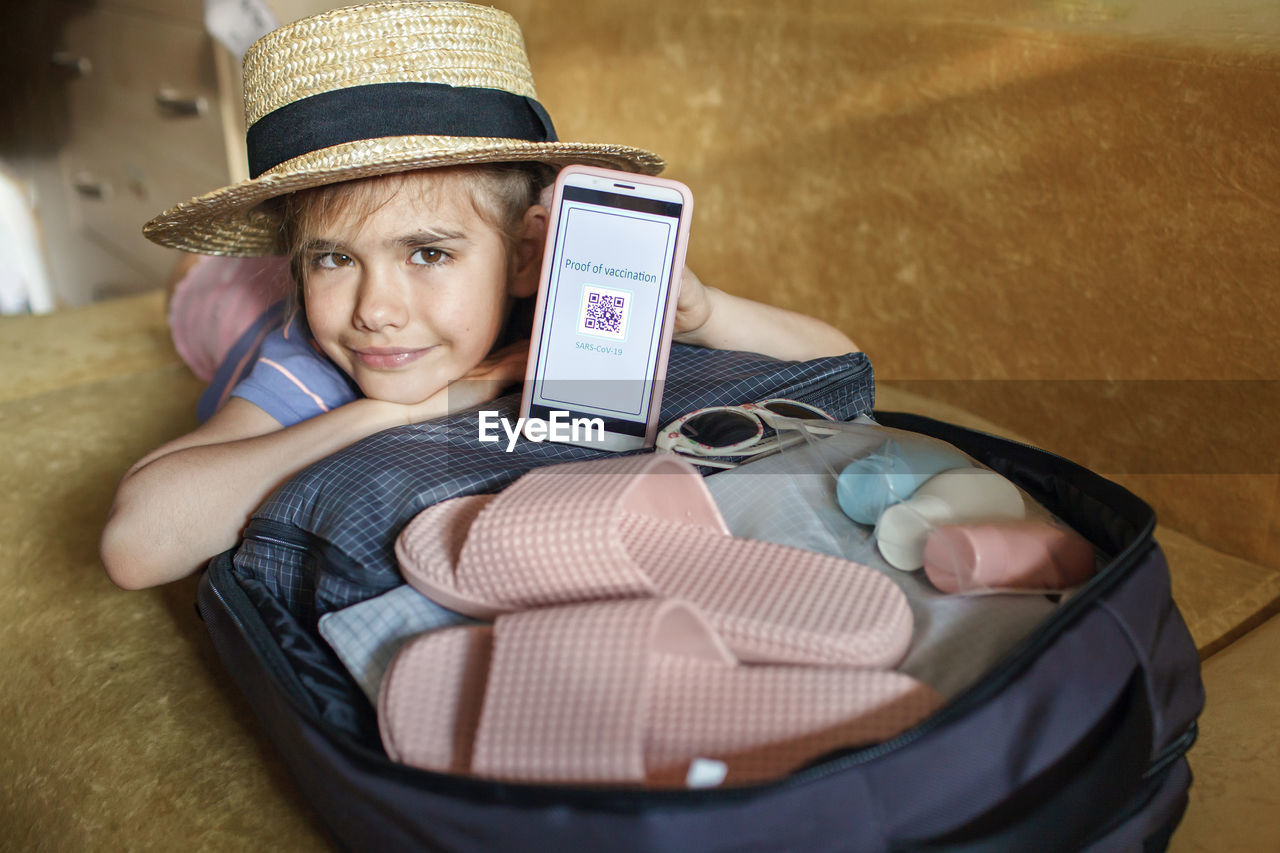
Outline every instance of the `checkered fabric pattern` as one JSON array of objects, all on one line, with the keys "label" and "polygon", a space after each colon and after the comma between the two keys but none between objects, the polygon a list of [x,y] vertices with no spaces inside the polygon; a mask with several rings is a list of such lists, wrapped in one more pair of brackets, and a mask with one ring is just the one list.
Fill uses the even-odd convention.
[{"label": "checkered fabric pattern", "polygon": [[[531,468],[610,455],[601,451],[557,443],[518,442],[511,452],[504,452],[505,444],[479,442],[477,409],[421,424],[383,431],[304,469],[278,489],[255,514],[234,560],[238,573],[262,581],[287,608],[307,624],[328,612],[371,598],[403,583],[394,553],[394,541],[405,524],[425,508],[450,497],[498,491]],[[798,362],[784,362],[753,354],[677,345],[672,348],[661,413],[663,423],[702,406],[751,402],[781,395],[817,405],[840,419],[850,419],[873,408],[874,382],[870,361],[862,353]],[[518,414],[519,394],[510,394],[482,406],[514,421]]]}]

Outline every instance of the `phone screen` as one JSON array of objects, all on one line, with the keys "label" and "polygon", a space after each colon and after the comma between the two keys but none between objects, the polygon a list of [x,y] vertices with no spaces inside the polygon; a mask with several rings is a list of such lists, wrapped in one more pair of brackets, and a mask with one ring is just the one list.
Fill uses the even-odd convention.
[{"label": "phone screen", "polygon": [[668,307],[682,203],[569,185],[564,188],[552,252],[529,415],[545,418],[556,409],[602,418],[607,431],[640,437],[645,434],[665,316]]}]

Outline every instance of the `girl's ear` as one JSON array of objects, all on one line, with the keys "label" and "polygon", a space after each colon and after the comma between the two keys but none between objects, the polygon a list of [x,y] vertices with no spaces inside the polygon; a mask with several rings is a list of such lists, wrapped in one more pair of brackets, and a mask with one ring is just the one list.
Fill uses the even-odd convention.
[{"label": "girl's ear", "polygon": [[549,211],[542,204],[535,204],[526,211],[519,227],[519,237],[515,249],[509,288],[510,295],[517,298],[532,296],[537,292],[549,218]]}]

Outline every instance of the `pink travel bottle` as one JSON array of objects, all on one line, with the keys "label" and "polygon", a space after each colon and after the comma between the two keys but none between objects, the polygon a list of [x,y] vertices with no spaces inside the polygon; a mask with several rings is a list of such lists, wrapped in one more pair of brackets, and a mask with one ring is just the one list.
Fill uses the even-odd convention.
[{"label": "pink travel bottle", "polygon": [[1060,590],[1081,584],[1095,572],[1094,550],[1088,541],[1072,530],[1039,520],[1020,521],[941,526],[929,535],[924,550],[924,568],[931,582],[942,592],[950,593],[994,589]]}]

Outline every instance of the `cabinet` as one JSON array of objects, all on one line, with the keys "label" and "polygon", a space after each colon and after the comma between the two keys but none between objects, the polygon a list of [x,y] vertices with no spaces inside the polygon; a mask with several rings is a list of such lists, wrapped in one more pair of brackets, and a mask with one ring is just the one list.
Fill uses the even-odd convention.
[{"label": "cabinet", "polygon": [[[34,156],[28,153],[8,164],[31,188],[57,303],[67,306],[163,286],[180,254],[150,243],[140,234],[143,224],[168,206],[247,177],[239,60],[204,31],[204,0],[60,0],[19,14],[48,15],[50,42],[29,51],[42,76],[54,67],[57,83],[33,108],[56,114],[60,124],[56,138]],[[345,4],[311,0],[268,0],[267,5],[281,23]]]},{"label": "cabinet", "polygon": [[237,62],[203,31],[203,0],[101,0],[95,3],[61,3],[47,61],[61,69],[63,83],[52,93],[64,122],[56,150],[19,166],[33,185],[54,290],[59,303],[72,305],[163,285],[178,255],[174,251],[151,244],[141,235],[142,224],[166,207],[243,177],[243,136]]}]

